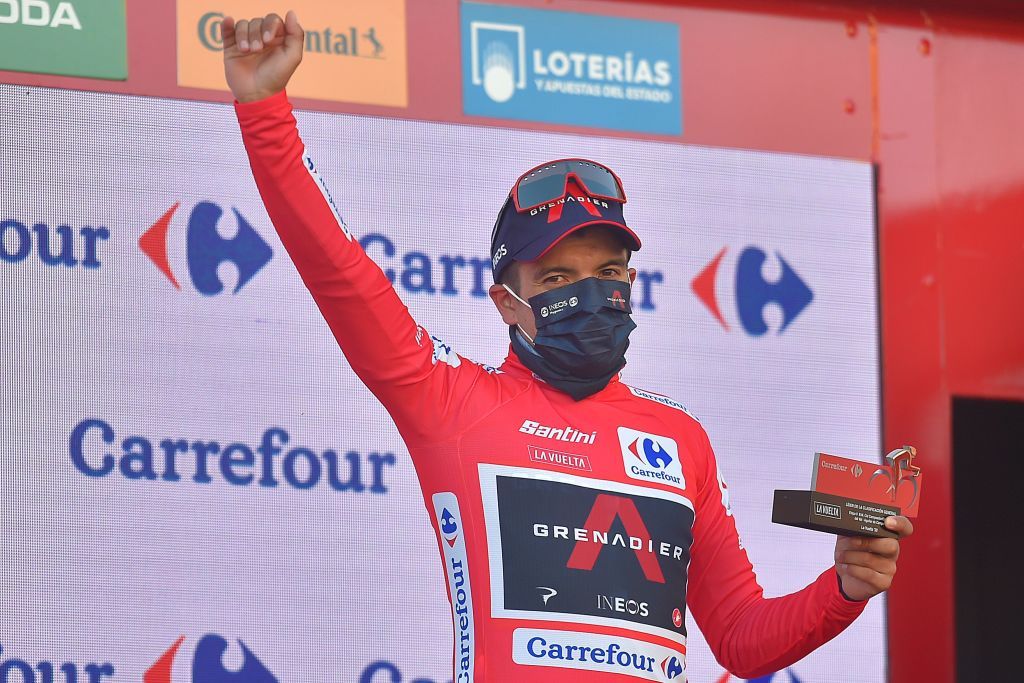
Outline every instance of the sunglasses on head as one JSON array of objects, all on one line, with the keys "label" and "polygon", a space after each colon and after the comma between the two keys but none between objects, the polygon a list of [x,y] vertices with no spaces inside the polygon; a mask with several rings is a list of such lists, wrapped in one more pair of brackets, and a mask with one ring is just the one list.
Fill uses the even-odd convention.
[{"label": "sunglasses on head", "polygon": [[620,180],[609,168],[601,164],[584,159],[566,159],[547,163],[536,167],[523,174],[514,185],[512,195],[516,210],[521,213],[563,198],[567,193],[568,185],[571,180],[592,197],[625,203],[626,197]]}]

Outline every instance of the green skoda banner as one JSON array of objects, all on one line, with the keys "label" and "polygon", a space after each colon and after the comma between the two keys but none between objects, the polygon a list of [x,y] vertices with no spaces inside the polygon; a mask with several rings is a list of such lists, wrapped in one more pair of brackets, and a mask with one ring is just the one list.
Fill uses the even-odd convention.
[{"label": "green skoda banner", "polygon": [[125,0],[0,0],[0,70],[18,71],[122,80],[127,78],[126,25]]}]

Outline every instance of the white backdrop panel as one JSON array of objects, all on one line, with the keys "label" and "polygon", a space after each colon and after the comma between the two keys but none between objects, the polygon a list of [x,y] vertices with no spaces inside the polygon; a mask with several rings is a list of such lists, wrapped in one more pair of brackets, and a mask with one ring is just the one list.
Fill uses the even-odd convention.
[{"label": "white backdrop panel", "polygon": [[[351,372],[273,231],[257,194],[231,108],[220,105],[0,85],[2,123],[0,306],[0,511],[0,662],[110,663],[118,681],[140,681],[144,671],[181,635],[189,652],[206,633],[223,634],[237,663],[239,637],[280,681],[393,681],[386,665],[370,677],[369,663],[387,661],[405,678],[450,679],[450,619],[436,549],[410,460],[386,413]],[[815,450],[876,459],[880,453],[877,280],[872,172],[865,163],[803,156],[317,113],[299,113],[300,132],[355,235],[381,235],[396,248],[389,258],[380,239],[368,251],[384,267],[401,271],[403,255],[421,251],[430,263],[434,293],[397,288],[421,324],[466,356],[496,365],[506,352],[507,334],[467,264],[446,284],[441,255],[487,260],[489,229],[511,183],[524,169],[551,158],[583,155],[609,164],[623,178],[629,198],[625,216],[645,242],[633,261],[649,281],[623,376],[628,383],[678,398],[703,420],[730,485],[733,509],[758,576],[770,596],[800,589],[831,563],[833,538],[769,523],[773,488],[807,488]],[[238,269],[227,263],[217,269],[226,291],[212,296],[198,292],[189,271],[187,227],[192,210],[206,200],[224,211],[216,229],[224,240],[237,234],[236,208],[273,252],[235,295]],[[802,681],[884,681],[884,601],[877,598],[847,632],[793,668]],[[210,456],[209,483],[196,482],[196,456],[179,455],[176,481],[168,480],[161,440],[239,444],[254,452],[274,427],[288,433],[275,464],[276,487],[231,483]],[[786,315],[773,303],[763,307],[768,334],[752,337],[739,319],[737,302],[752,297],[751,278],[769,286],[782,274],[781,256],[813,293],[813,300],[779,332]],[[96,469],[107,455],[152,448],[155,478],[84,474],[72,458],[78,426],[84,462]],[[178,288],[141,249],[139,239],[177,202],[163,249]],[[725,247],[714,290],[725,324],[718,323],[691,288],[691,282]],[[721,671],[692,623],[688,675],[698,683],[717,680]],[[357,461],[364,491],[336,491],[328,481],[328,450],[336,451],[340,477]],[[768,255],[759,276],[737,279],[740,254],[750,246]],[[59,257],[62,225],[77,263],[48,265],[40,255],[43,239]],[[312,482],[311,460],[322,469],[315,484],[303,490],[287,483],[284,454],[298,446],[309,450],[293,458],[293,479]],[[190,680],[186,655],[177,656],[174,681]],[[105,444],[99,420],[114,432],[114,443]],[[84,264],[91,238],[94,264]]]}]

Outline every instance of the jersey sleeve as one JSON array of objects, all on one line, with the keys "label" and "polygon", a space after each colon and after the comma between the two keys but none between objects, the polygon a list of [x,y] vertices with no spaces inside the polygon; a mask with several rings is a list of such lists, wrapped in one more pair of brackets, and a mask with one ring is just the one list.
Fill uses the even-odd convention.
[{"label": "jersey sleeve", "polygon": [[406,440],[440,440],[474,418],[488,403],[477,391],[475,403],[467,399],[480,383],[497,392],[498,383],[488,381],[486,369],[463,359],[416,324],[384,273],[366,254],[343,221],[331,194],[300,139],[290,103],[284,91],[251,104],[234,102],[243,141],[259,193],[277,233],[353,370],[389,411]]},{"label": "jersey sleeve", "polygon": [[783,597],[765,598],[746,553],[742,547],[729,504],[727,486],[719,471],[711,445],[704,434],[706,466],[695,505],[697,512],[694,526],[687,603],[699,627],[720,664],[739,678],[753,678],[778,671],[796,662],[843,631],[863,610],[867,603],[849,601],[840,593],[838,574],[831,567],[804,589]]}]

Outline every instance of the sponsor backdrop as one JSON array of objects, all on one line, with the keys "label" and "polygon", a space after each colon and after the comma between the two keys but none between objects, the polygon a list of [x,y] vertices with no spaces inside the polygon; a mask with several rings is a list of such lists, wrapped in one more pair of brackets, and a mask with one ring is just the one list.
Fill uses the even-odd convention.
[{"label": "sponsor backdrop", "polygon": [[[437,549],[409,457],[387,415],[350,370],[274,233],[255,189],[230,106],[0,85],[0,114],[8,128],[0,174],[0,520],[0,681],[108,681],[226,681],[240,668],[246,681],[449,681],[452,629]],[[769,596],[799,589],[832,563],[832,537],[769,524],[772,488],[807,488],[815,450],[871,459],[880,451],[875,241],[872,171],[865,163],[813,157],[315,113],[298,113],[301,131],[347,222],[426,328],[468,357],[495,364],[506,354],[507,336],[487,297],[489,229],[511,183],[523,169],[549,158],[583,154],[616,168],[630,196],[625,216],[646,242],[633,261],[641,273],[635,291],[637,322],[623,379],[682,401],[702,420],[716,448],[745,545]],[[778,678],[851,683],[884,680],[884,601],[877,598],[850,630]],[[688,672],[691,681],[714,682],[723,674],[691,622]],[[400,38],[378,29],[387,50],[399,50]],[[193,4],[191,26],[210,8]]]}]

